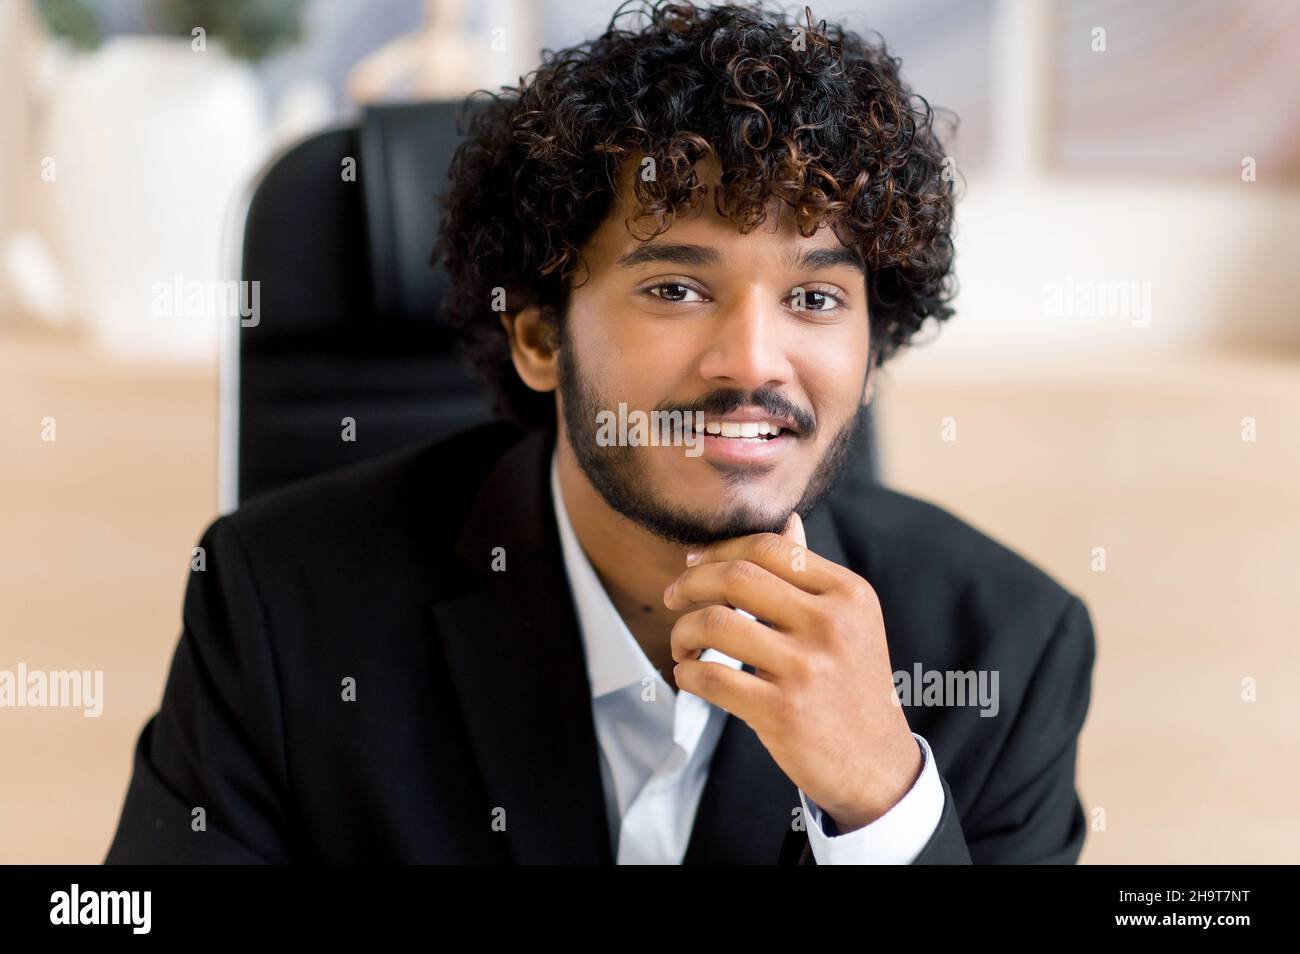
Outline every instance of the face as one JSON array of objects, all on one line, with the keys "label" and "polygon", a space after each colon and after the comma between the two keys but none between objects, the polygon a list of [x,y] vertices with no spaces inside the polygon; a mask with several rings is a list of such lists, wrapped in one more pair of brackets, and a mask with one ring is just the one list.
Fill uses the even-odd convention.
[{"label": "face", "polygon": [[[865,275],[856,258],[825,226],[809,239],[799,234],[788,206],[773,202],[767,223],[747,235],[714,211],[711,192],[698,212],[679,215],[670,228],[647,242],[632,236],[623,222],[632,206],[629,187],[583,252],[589,271],[580,273],[563,326],[556,370],[561,427],[584,473],[610,507],[666,540],[689,546],[762,531],[780,532],[793,509],[806,515],[827,492],[850,458],[868,392],[869,328]],[[679,431],[677,446],[610,443],[610,423],[623,404],[631,412],[683,412],[683,420],[696,425],[702,411],[705,433],[691,435],[692,451]]]}]

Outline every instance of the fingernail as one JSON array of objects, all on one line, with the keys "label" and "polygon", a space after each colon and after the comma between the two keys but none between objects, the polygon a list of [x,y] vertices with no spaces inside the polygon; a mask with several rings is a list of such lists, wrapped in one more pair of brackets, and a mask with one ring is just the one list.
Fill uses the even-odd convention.
[{"label": "fingernail", "polygon": [[699,560],[701,556],[701,552],[698,550],[689,550],[686,555],[686,562],[688,566],[695,565]]}]

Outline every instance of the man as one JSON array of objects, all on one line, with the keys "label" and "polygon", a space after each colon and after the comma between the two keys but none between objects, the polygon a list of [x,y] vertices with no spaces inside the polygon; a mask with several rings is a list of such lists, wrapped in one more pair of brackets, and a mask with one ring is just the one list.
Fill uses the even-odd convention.
[{"label": "man", "polygon": [[939,508],[875,486],[830,494],[851,461],[877,368],[929,318],[949,317],[952,189],[941,145],[885,51],[831,25],[792,22],[770,9],[654,5],[638,29],[615,28],[578,49],[556,53],[521,87],[480,109],[452,165],[439,249],[452,283],[443,311],[509,419],[267,495],[214,522],[202,537],[208,564],[190,580],[181,637],[160,711],[140,734],[130,789],[108,862],[1073,863],[1086,829],[1074,782],[1076,743],[1089,701],[1094,638],[1085,606],[1040,571]]}]

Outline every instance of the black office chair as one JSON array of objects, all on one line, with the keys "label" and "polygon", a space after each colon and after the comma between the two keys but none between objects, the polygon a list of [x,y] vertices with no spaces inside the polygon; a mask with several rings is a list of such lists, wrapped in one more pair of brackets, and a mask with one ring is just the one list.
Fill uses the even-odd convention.
[{"label": "black office chair", "polygon": [[[233,323],[223,344],[220,509],[225,512],[253,496],[314,474],[455,433],[492,418],[490,396],[458,358],[451,331],[438,320],[438,304],[448,285],[443,269],[428,265],[439,223],[436,197],[446,186],[446,172],[458,139],[456,103],[432,102],[369,107],[358,125],[321,132],[292,147],[272,162],[254,184],[242,230],[240,279],[261,283],[257,326]],[[873,439],[870,428],[846,485],[878,478]],[[354,419],[356,441],[342,440],[343,418]],[[355,182],[344,179],[344,163],[355,159]]]},{"label": "black office chair", "polygon": [[[223,510],[260,493],[304,477],[383,454],[412,443],[443,437],[491,418],[490,397],[457,357],[451,333],[436,317],[446,277],[428,264],[438,225],[436,199],[458,137],[453,103],[424,103],[367,109],[359,126],[323,131],[291,148],[271,164],[255,184],[244,223],[240,278],[261,283],[258,325],[239,328],[237,346],[223,357],[227,420],[223,422]],[[343,418],[355,420],[355,442],[342,440]],[[355,162],[355,179],[344,176],[347,162]],[[229,387],[237,364],[238,388]]]}]

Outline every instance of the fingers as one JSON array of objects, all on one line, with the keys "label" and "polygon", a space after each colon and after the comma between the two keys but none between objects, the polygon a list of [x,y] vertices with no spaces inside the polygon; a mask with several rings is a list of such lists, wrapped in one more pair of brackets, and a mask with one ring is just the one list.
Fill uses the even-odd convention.
[{"label": "fingers", "polygon": [[818,594],[836,587],[846,571],[843,567],[814,553],[789,536],[770,533],[759,533],[729,539],[696,550],[697,558],[692,561],[688,559],[688,566],[698,566],[725,561],[746,561],[756,564],[775,576],[809,593]]},{"label": "fingers", "polygon": [[689,611],[704,605],[718,603],[741,608],[762,620],[781,628],[792,628],[806,613],[805,603],[812,599],[809,594],[789,584],[759,564],[744,559],[725,562],[709,562],[687,568],[665,591],[664,603],[669,609]]},{"label": "fingers", "polygon": [[743,616],[728,606],[714,604],[685,614],[678,619],[671,632],[670,645],[673,659],[679,662],[695,659],[700,652],[709,647],[774,676],[784,675],[796,662],[796,645],[788,636]]},{"label": "fingers", "polygon": [[763,724],[763,714],[777,710],[781,690],[776,684],[718,662],[688,660],[678,663],[674,671],[674,678],[679,689],[707,700],[743,720],[752,727]]}]

